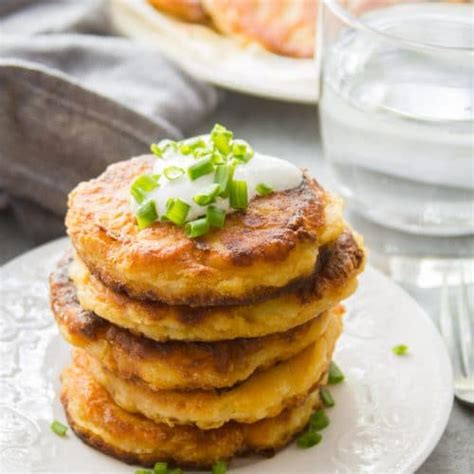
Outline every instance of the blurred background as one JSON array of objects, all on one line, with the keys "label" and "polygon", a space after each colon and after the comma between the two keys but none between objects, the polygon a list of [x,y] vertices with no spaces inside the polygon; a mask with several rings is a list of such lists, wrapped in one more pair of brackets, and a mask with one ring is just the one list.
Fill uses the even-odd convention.
[{"label": "blurred background", "polygon": [[[68,191],[80,181],[96,176],[110,163],[148,152],[149,143],[165,137],[176,138],[206,132],[218,121],[265,153],[281,157],[306,168],[328,189],[345,196],[348,221],[366,238],[370,263],[401,284],[427,311],[448,339],[455,367],[463,380],[473,384],[474,184],[474,5],[470,1],[325,0],[179,0],[1,0],[0,9],[0,264],[47,240],[64,235],[63,219]],[[443,440],[419,472],[468,472],[474,432],[472,413],[462,405],[456,405]],[[457,337],[447,334],[446,317]],[[470,351],[462,357],[456,347]]]}]

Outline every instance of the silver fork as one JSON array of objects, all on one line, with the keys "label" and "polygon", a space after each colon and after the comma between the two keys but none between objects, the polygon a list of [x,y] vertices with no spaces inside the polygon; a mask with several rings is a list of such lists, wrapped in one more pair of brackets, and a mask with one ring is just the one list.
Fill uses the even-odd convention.
[{"label": "silver fork", "polygon": [[440,330],[446,344],[452,363],[454,378],[454,392],[457,399],[469,405],[474,408],[474,311],[470,306],[468,285],[464,276],[464,268],[459,271],[460,284],[454,286],[448,285],[448,273],[444,275],[441,294],[440,317]]}]

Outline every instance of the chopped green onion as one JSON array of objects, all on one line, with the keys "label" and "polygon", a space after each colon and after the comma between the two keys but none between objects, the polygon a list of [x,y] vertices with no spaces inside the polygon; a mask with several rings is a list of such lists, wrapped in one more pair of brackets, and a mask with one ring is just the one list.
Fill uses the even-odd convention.
[{"label": "chopped green onion", "polygon": [[164,167],[163,173],[168,180],[174,180],[178,178],[184,174],[184,169],[181,168],[176,166],[169,166],[165,168]]},{"label": "chopped green onion", "polygon": [[258,185],[257,183],[256,190],[257,194],[261,196],[266,196],[272,193],[273,192],[273,188],[263,183],[259,183]]},{"label": "chopped green onion", "polygon": [[225,223],[226,213],[224,209],[219,208],[215,206],[209,206],[207,209],[207,218],[210,226],[219,228],[223,228]]},{"label": "chopped green onion", "polygon": [[156,462],[154,466],[153,474],[167,474],[168,472],[168,467],[167,463],[163,462]]},{"label": "chopped green onion", "polygon": [[328,383],[331,384],[337,384],[343,381],[344,379],[344,375],[340,369],[335,362],[331,361],[329,369],[328,379]]},{"label": "chopped green onion", "polygon": [[316,431],[309,429],[304,433],[304,434],[298,437],[297,441],[297,445],[301,448],[308,448],[312,447],[316,445],[321,441],[322,437],[322,435]]},{"label": "chopped green onion", "polygon": [[221,188],[219,184],[213,183],[201,192],[192,197],[193,199],[198,205],[203,206],[207,205],[215,201],[215,199],[219,194],[221,192]]},{"label": "chopped green onion", "polygon": [[188,238],[196,238],[205,235],[209,232],[209,223],[207,218],[200,218],[193,221],[188,222],[185,227],[185,232]]},{"label": "chopped green onion", "polygon": [[206,147],[206,143],[202,138],[198,137],[199,138],[193,138],[181,141],[179,145],[179,150],[181,154],[187,155],[191,154],[195,155],[198,149],[204,148]]},{"label": "chopped green onion", "polygon": [[166,219],[170,221],[179,226],[184,224],[190,209],[190,206],[186,203],[178,198],[174,199],[170,198],[167,202],[166,207],[166,211],[164,215]]},{"label": "chopped green onion", "polygon": [[159,158],[162,158],[163,156],[163,151],[159,145],[155,143],[152,143],[150,146],[150,150],[153,154]]},{"label": "chopped green onion", "polygon": [[230,191],[230,204],[232,208],[237,209],[243,209],[247,208],[248,204],[247,184],[246,181],[240,180],[235,180],[231,182]]},{"label": "chopped green onion", "polygon": [[156,174],[144,174],[135,179],[130,188],[130,191],[136,202],[140,204],[145,200],[146,194],[159,186],[159,182],[160,175]]},{"label": "chopped green onion", "polygon": [[202,176],[206,175],[214,171],[214,165],[212,161],[212,155],[208,155],[208,156],[200,160],[188,167],[187,173],[189,177],[192,181],[197,179]]},{"label": "chopped green onion", "polygon": [[139,229],[140,230],[144,229],[152,224],[158,219],[158,215],[156,209],[154,201],[146,201],[145,203],[141,204],[135,213]]},{"label": "chopped green onion", "polygon": [[182,474],[182,470],[179,468],[173,468],[175,469],[170,469],[167,474]]},{"label": "chopped green onion", "polygon": [[234,171],[234,167],[228,164],[221,164],[216,166],[216,171],[214,179],[214,182],[220,185],[221,189],[221,197],[228,197],[230,191],[230,187],[233,177]]},{"label": "chopped green onion", "polygon": [[134,474],[153,474],[153,472],[149,470],[145,469],[139,469],[137,470],[136,470]]},{"label": "chopped green onion", "polygon": [[56,420],[54,420],[51,424],[50,426],[52,431],[57,435],[63,437],[64,437],[68,429],[67,426]]},{"label": "chopped green onion", "polygon": [[310,422],[310,428],[313,430],[317,430],[315,431],[321,430],[328,426],[330,422],[324,410],[319,410],[315,412],[311,415]]},{"label": "chopped green onion", "polygon": [[220,124],[216,124],[211,132],[211,139],[215,146],[217,150],[218,150],[226,156],[232,151],[231,144],[233,136],[233,133]]},{"label": "chopped green onion", "polygon": [[162,139],[158,144],[159,147],[164,151],[165,151],[169,148],[174,148],[172,149],[176,150],[178,145],[176,141],[171,140],[167,139]]},{"label": "chopped green onion", "polygon": [[324,406],[327,407],[331,407],[335,405],[335,402],[329,390],[328,389],[324,387],[320,389],[320,397]]},{"label": "chopped green onion", "polygon": [[232,146],[232,153],[235,158],[246,163],[252,158],[254,154],[253,150],[248,143],[243,140],[234,140]]},{"label": "chopped green onion", "polygon": [[408,346],[404,344],[399,344],[401,345],[397,345],[392,348],[392,352],[396,355],[401,356],[407,355],[408,351]]},{"label": "chopped green onion", "polygon": [[226,474],[227,470],[227,466],[225,462],[223,461],[219,461],[215,463],[212,468],[212,474]]}]

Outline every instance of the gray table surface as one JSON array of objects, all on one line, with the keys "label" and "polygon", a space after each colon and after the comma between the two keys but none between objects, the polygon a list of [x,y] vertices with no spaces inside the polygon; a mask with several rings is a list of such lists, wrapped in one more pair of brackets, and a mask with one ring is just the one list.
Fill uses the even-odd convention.
[{"label": "gray table surface", "polygon": [[[329,189],[334,189],[334,184],[323,161],[318,127],[317,112],[315,107],[274,102],[232,93],[228,93],[219,109],[197,128],[197,132],[207,131],[216,122],[223,123],[238,135],[247,139],[259,150],[285,158],[301,166],[307,167],[318,180]],[[417,472],[421,474],[474,473],[474,411],[454,402],[453,408],[447,428],[437,447]],[[0,211],[0,265],[35,246],[35,242],[23,235],[10,213]],[[439,298],[438,291],[423,292],[414,288],[406,288],[420,303],[435,321],[438,313]]]}]

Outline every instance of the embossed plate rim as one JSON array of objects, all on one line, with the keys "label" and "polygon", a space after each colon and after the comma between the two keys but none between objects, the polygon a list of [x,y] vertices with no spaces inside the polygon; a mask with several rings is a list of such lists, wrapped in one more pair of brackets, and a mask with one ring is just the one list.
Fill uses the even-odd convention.
[{"label": "embossed plate rim", "polygon": [[[339,343],[336,358],[346,373],[346,382],[331,389],[338,405],[330,411],[331,424],[323,433],[323,443],[311,450],[298,450],[293,444],[271,459],[251,458],[238,461],[230,472],[250,474],[265,471],[278,473],[295,472],[361,472],[365,468],[385,472],[413,472],[421,465],[437,444],[447,424],[453,401],[451,366],[441,338],[431,320],[411,297],[382,274],[369,267],[361,279],[360,291],[349,300],[345,334]],[[15,370],[3,378],[0,408],[0,463],[9,473],[31,472],[54,473],[65,472],[62,466],[68,465],[67,472],[96,472],[133,473],[134,468],[96,452],[83,444],[70,433],[66,439],[58,438],[49,431],[49,423],[52,417],[65,420],[57,396],[59,370],[66,363],[68,351],[53,325],[43,290],[47,273],[68,242],[65,237],[32,250],[0,267],[2,302],[0,324],[14,321],[11,325],[0,328],[3,350],[14,353],[10,368],[7,358],[2,368],[6,372],[16,364]],[[407,342],[413,354],[407,358],[395,357],[390,348],[397,342]],[[26,367],[21,360],[41,359]],[[22,335],[21,344],[15,339],[15,332]],[[34,353],[41,350],[45,353],[41,357]],[[82,466],[79,471],[74,471],[74,466]],[[420,367],[426,371],[419,374]]]}]

